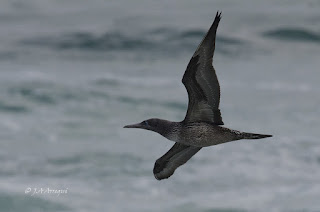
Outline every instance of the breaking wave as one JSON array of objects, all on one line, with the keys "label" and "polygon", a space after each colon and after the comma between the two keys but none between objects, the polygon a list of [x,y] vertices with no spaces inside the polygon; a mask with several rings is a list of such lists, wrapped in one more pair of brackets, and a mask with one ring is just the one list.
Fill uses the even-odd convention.
[{"label": "breaking wave", "polygon": [[[158,28],[158,29],[147,31],[134,35],[130,34],[130,35],[120,32],[107,32],[101,35],[99,35],[89,32],[80,32],[68,33],[60,35],[52,36],[39,37],[27,39],[21,41],[22,44],[59,50],[69,50],[92,51],[104,51],[108,52],[127,51],[131,52],[138,51],[146,51],[150,53],[151,50],[153,54],[165,53],[174,54],[188,50],[193,51],[200,42],[207,31],[194,29],[194,30],[179,31],[171,28]],[[232,54],[232,49],[237,49],[248,43],[236,38],[226,37],[221,35],[216,38],[219,45],[216,50],[227,54]],[[230,48],[230,46],[234,46],[234,48]]]},{"label": "breaking wave", "polygon": [[298,28],[279,28],[281,29],[276,29],[264,32],[263,35],[263,36],[275,39],[287,41],[293,41],[312,42],[320,42],[320,35],[314,32],[310,31],[306,29]]}]

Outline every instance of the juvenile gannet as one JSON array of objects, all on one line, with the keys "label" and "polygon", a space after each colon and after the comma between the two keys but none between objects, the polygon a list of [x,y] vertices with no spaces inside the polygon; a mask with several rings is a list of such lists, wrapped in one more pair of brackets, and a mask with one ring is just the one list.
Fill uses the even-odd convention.
[{"label": "juvenile gannet", "polygon": [[149,119],[137,124],[128,125],[124,128],[139,128],[153,131],[158,133],[170,140],[176,142],[170,150],[155,162],[153,172],[156,179],[161,180],[170,177],[178,167],[185,163],[203,147],[215,145],[232,141],[243,139],[260,139],[272,136],[270,135],[258,134],[242,132],[219,126],[224,125],[219,108],[220,96],[220,86],[214,69],[212,65],[212,60],[215,48],[216,31],[221,18],[221,13],[217,12],[215,19],[209,30],[193,55],[187,67],[183,77],[182,82],[185,86],[187,90],[189,99],[187,113],[184,120],[180,122],[173,122],[155,118]]}]

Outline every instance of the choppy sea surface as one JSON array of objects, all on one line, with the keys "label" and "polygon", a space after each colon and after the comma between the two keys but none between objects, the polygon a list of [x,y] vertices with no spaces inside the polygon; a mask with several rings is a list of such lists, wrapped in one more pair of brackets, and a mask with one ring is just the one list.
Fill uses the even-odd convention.
[{"label": "choppy sea surface", "polygon": [[[192,212],[320,212],[320,207],[320,38],[320,0],[298,1],[294,0],[270,1],[225,1],[221,0],[179,1],[115,1],[1,0],[0,5],[0,202],[0,212],[75,211],[79,212],[124,211],[142,212],[155,211]],[[271,134],[275,137],[261,140],[244,140],[202,149],[185,165],[179,168],[169,180],[157,181],[153,176],[152,171],[155,160],[165,153],[174,144],[159,135],[148,131],[122,129],[124,125],[155,117],[176,121],[184,119],[187,106],[187,93],[181,82],[182,76],[192,54],[212,22],[217,10],[222,10],[222,19],[218,31],[214,63],[221,87],[221,110],[225,126],[242,131]]]}]

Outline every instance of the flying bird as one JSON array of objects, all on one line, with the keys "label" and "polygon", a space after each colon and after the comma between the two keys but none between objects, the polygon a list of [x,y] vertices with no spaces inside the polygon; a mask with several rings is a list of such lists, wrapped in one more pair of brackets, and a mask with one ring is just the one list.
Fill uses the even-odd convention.
[{"label": "flying bird", "polygon": [[124,128],[139,128],[156,132],[168,139],[175,142],[172,148],[160,158],[156,160],[153,171],[155,178],[158,180],[169,178],[179,166],[183,165],[203,147],[205,147],[242,139],[259,139],[273,136],[271,135],[257,134],[237,131],[221,126],[224,125],[219,108],[220,98],[220,89],[219,82],[217,78],[215,70],[212,64],[215,47],[216,34],[217,28],[221,19],[221,12],[218,11],[216,15],[213,23],[200,44],[193,55],[189,63],[183,76],[182,81],[188,93],[188,107],[186,115],[183,121],[179,122],[174,122],[166,120],[154,118],[143,121],[140,123],[124,126]]}]

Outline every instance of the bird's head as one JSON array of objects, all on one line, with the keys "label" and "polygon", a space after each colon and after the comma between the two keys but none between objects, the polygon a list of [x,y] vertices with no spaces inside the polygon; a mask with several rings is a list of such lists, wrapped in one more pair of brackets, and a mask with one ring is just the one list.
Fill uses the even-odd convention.
[{"label": "bird's head", "polygon": [[136,124],[128,125],[124,126],[124,128],[139,128],[148,130],[155,131],[157,132],[160,126],[159,126],[164,120],[153,118],[151,119],[145,120],[141,122]]}]

